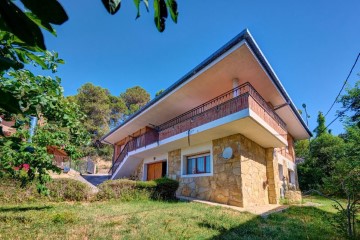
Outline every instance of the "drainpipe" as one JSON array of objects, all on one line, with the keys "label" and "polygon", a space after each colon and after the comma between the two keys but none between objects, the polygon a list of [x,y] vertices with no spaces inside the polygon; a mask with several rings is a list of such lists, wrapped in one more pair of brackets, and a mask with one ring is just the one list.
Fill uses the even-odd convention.
[{"label": "drainpipe", "polygon": [[33,116],[29,116],[30,122],[30,126],[29,133],[30,135],[28,141],[30,143],[32,142],[32,138],[35,132],[36,127],[37,123],[37,117]]}]

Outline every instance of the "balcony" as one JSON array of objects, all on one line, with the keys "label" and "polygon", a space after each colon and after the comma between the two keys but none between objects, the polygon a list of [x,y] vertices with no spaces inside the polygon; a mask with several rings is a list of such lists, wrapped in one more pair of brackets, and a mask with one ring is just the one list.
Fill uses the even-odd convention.
[{"label": "balcony", "polygon": [[285,140],[287,134],[286,125],[283,121],[272,109],[256,90],[252,87],[250,83],[245,83],[206,102],[197,107],[190,110],[158,126],[153,130],[131,140],[126,144],[114,163],[111,171],[114,172],[129,153],[130,152],[157,142],[161,143],[161,141],[190,130],[200,126],[239,112],[242,110],[248,109],[254,112],[258,117],[275,131],[277,135],[282,136]]},{"label": "balcony", "polygon": [[160,141],[175,135],[189,130],[199,126],[213,121],[248,108],[253,111],[280,135],[286,136],[286,125],[283,121],[271,108],[255,89],[249,83],[245,83],[193,109],[162,124],[158,127],[159,131],[159,139]]}]

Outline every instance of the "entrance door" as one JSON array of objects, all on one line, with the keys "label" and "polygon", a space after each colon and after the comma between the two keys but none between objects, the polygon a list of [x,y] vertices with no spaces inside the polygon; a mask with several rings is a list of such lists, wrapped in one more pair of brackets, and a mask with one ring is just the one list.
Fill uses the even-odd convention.
[{"label": "entrance door", "polygon": [[148,164],[147,167],[147,181],[148,181],[160,178],[166,175],[166,162],[157,162],[159,163]]}]

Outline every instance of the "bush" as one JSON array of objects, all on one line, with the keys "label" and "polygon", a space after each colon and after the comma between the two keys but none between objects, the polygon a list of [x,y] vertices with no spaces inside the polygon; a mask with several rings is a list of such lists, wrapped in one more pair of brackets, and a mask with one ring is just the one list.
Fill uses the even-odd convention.
[{"label": "bush", "polygon": [[31,202],[35,202],[39,200],[46,199],[46,198],[37,193],[36,186],[34,183],[28,183],[25,188],[21,188],[21,181],[12,179],[10,178],[2,177],[4,178],[0,178],[0,202],[5,203],[14,203]]},{"label": "bush", "polygon": [[165,177],[163,178],[162,178],[154,180],[155,184],[156,182],[155,194],[157,194],[157,197],[161,199],[162,200],[175,200],[176,198],[176,192],[179,186],[179,182],[175,180],[173,180]]},{"label": "bush", "polygon": [[97,200],[115,199],[119,199],[124,201],[139,200],[147,200],[151,199],[158,200],[175,200],[175,193],[179,185],[177,181],[166,178],[162,178],[153,181],[149,181],[145,182],[141,181],[135,181],[127,179],[110,180],[106,181],[98,186],[99,190],[96,197]]},{"label": "bush", "polygon": [[117,180],[109,180],[104,182],[98,186],[99,190],[99,191],[96,196],[97,201],[98,200],[117,199],[125,200],[123,201],[128,201],[138,199],[147,199],[148,195],[146,191],[136,191],[136,181],[125,179],[119,179]]},{"label": "bush", "polygon": [[20,203],[27,202],[50,201],[80,201],[88,199],[90,195],[90,191],[89,187],[85,184],[81,182],[71,179],[54,179],[47,183],[46,186],[50,192],[49,196],[44,196],[38,193],[36,187],[36,182],[29,182],[25,187],[21,187],[21,182],[17,180],[9,178],[0,178],[0,202],[7,203]]},{"label": "bush", "polygon": [[54,179],[50,182],[46,184],[46,185],[50,192],[49,198],[53,201],[81,201],[86,200],[89,198],[90,194],[90,189],[86,184],[76,180],[62,178],[64,179]]}]

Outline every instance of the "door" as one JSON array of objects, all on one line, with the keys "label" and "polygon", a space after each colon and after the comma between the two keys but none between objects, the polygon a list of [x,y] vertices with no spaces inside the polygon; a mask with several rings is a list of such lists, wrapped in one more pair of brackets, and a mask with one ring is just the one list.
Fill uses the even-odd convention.
[{"label": "door", "polygon": [[159,163],[148,164],[147,167],[147,181],[148,181],[160,178],[166,175],[166,162],[157,162]]}]

